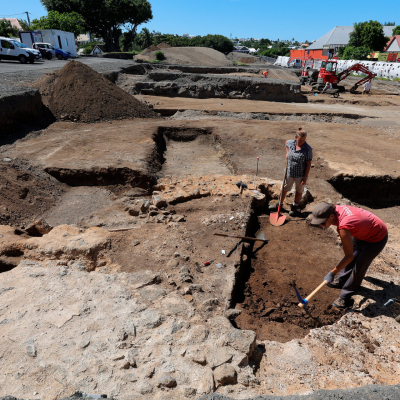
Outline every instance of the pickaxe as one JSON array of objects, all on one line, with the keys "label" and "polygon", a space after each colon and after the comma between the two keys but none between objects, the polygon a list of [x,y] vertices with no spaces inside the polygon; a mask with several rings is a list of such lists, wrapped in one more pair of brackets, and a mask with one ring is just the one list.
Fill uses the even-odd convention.
[{"label": "pickaxe", "polygon": [[243,183],[240,181],[236,183],[236,185],[240,190],[240,194],[242,194],[244,189],[248,189],[248,186],[244,183]]},{"label": "pickaxe", "polygon": [[255,238],[249,237],[240,236],[236,235],[231,235],[218,233],[214,233],[213,235],[226,237],[237,238],[244,240],[257,241],[259,241],[265,243],[265,244],[269,242],[268,241],[265,237],[265,234],[261,231],[260,230],[256,232]]},{"label": "pickaxe", "polygon": [[[298,305],[303,308],[306,312],[314,321],[317,327],[321,325],[319,318],[314,318],[311,314],[308,308],[308,301],[311,297],[309,296],[305,299],[304,300],[298,291],[295,283],[293,283],[293,286],[295,290],[297,297],[300,302]],[[315,292],[311,293],[312,294]]]},{"label": "pickaxe", "polygon": [[[327,284],[327,280],[324,280],[319,286],[304,299],[301,297],[296,288],[296,293],[299,300],[300,301],[298,305],[301,309],[302,308],[306,309],[307,306],[309,301]],[[358,251],[357,250],[353,252],[353,258],[355,259],[358,255]]]},{"label": "pickaxe", "polygon": [[298,303],[298,307],[303,308],[309,313],[308,309],[307,307],[309,302],[327,283],[327,281],[325,279],[317,288],[304,299],[301,296],[296,287],[297,286],[293,286],[295,287],[296,294],[300,302]]}]

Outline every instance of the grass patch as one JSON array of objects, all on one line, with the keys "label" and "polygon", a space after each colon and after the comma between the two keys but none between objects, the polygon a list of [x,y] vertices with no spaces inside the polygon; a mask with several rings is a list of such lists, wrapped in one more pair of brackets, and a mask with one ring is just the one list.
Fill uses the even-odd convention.
[{"label": "grass patch", "polygon": [[138,54],[140,54],[136,51],[132,51],[128,52],[113,52],[105,53],[103,56],[103,57],[108,58],[127,59],[133,59],[134,56]]},{"label": "grass patch", "polygon": [[157,60],[143,60],[140,62],[147,63],[160,63],[163,61]]},{"label": "grass patch", "polygon": [[235,65],[242,66],[248,66],[248,64],[244,63],[241,62],[236,60],[231,60],[235,63],[237,64]]}]

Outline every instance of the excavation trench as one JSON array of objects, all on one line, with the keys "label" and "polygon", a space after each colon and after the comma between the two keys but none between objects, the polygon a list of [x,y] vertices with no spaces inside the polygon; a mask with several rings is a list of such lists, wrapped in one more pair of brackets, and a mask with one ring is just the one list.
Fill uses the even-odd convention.
[{"label": "excavation trench", "polygon": [[228,175],[232,173],[232,169],[221,145],[218,137],[211,128],[159,127],[158,131],[154,138],[158,154],[152,158],[158,158],[160,170],[158,174],[160,177],[169,175],[176,177],[191,175]]},{"label": "excavation trench", "polygon": [[400,205],[400,178],[394,178],[390,176],[363,176],[345,175],[341,174],[335,176],[327,181],[341,194],[353,202],[373,208],[386,208]]},{"label": "excavation trench", "polygon": [[52,167],[46,167],[45,171],[61,182],[68,184],[70,186],[99,186],[122,185],[144,188],[149,194],[152,186],[156,183],[156,177],[149,172],[127,168],[115,168],[115,167],[84,169],[76,169]]},{"label": "excavation trench", "polygon": [[293,284],[295,283],[300,293],[304,298],[322,282],[325,275],[339,261],[342,256],[341,250],[335,245],[335,238],[325,231],[316,227],[312,227],[303,220],[292,220],[280,227],[273,227],[269,222],[268,216],[259,218],[253,217],[249,224],[246,234],[253,237],[257,229],[262,229],[269,244],[256,243],[244,248],[240,265],[237,271],[231,299],[231,307],[241,310],[241,314],[236,318],[234,323],[239,329],[256,331],[259,340],[271,340],[281,342],[286,342],[296,338],[304,338],[312,328],[333,324],[345,313],[332,307],[332,303],[339,295],[339,291],[324,287],[309,305],[311,316],[298,307],[298,301]]},{"label": "excavation trench", "polygon": [[320,122],[332,123],[353,124],[359,124],[364,118],[375,118],[356,114],[338,113],[334,114],[326,113],[270,113],[245,112],[247,113],[210,110],[198,110],[176,109],[157,109],[155,111],[166,117],[171,117],[171,119],[194,119],[215,117],[222,118],[242,119],[249,120],[291,121]]}]

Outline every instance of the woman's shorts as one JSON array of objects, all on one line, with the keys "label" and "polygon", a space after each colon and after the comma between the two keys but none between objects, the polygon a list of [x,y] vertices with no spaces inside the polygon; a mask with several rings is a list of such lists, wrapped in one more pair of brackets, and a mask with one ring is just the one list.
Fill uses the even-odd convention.
[{"label": "woman's shorts", "polygon": [[301,185],[301,181],[303,180],[303,177],[289,177],[286,179],[286,183],[283,189],[283,191],[289,191],[292,189],[294,182],[296,187],[296,192],[301,193],[303,193],[304,189],[304,185]]}]

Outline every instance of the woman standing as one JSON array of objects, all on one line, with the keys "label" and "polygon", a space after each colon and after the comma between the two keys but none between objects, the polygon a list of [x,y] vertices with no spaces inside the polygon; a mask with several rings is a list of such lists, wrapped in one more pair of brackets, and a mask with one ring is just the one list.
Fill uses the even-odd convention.
[{"label": "woman standing", "polygon": [[[313,158],[312,149],[306,142],[307,132],[300,127],[295,136],[295,140],[286,140],[286,157],[288,160],[288,165],[286,179],[286,183],[283,189],[281,202],[282,205],[288,191],[292,189],[294,183],[296,187],[296,192],[294,202],[289,213],[290,216],[295,216],[297,212],[297,207],[301,200],[304,189],[304,185],[306,184],[311,166],[312,156]],[[277,211],[280,202],[277,203],[269,207],[269,211]]]}]

